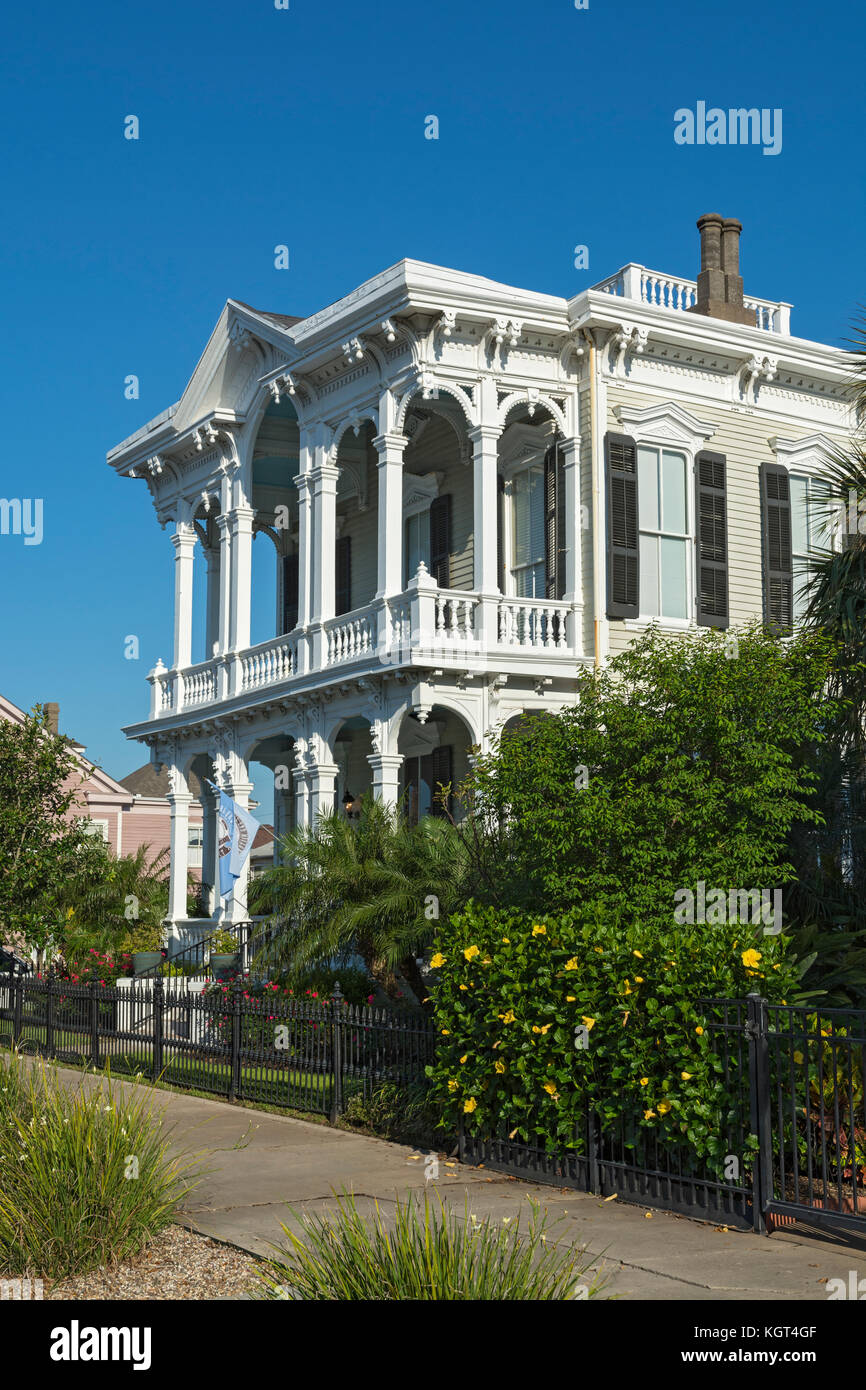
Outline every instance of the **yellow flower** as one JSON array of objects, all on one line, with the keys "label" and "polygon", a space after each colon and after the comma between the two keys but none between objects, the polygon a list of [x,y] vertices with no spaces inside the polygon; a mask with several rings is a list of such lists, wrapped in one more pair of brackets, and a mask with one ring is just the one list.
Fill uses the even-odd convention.
[{"label": "yellow flower", "polygon": [[503,1022],[507,1024],[511,1023],[515,1021],[515,1016],[512,1010],[509,1009],[505,1014],[501,1016]]},{"label": "yellow flower", "polygon": [[639,984],[644,982],[644,977],[636,976],[635,978],[635,982]]},{"label": "yellow flower", "polygon": [[469,1097],[464,1103],[464,1108],[463,1106],[464,1113],[473,1113],[477,1107],[477,1100],[473,1097]]},{"label": "yellow flower", "polygon": [[462,991],[466,991],[468,987],[464,984],[460,984],[459,989]]},{"label": "yellow flower", "polygon": [[436,952],[431,959],[430,964],[431,968],[440,968],[446,962],[446,958],[441,952]]},{"label": "yellow flower", "polygon": [[556,1084],[554,1081],[547,1081],[544,1086],[544,1090],[554,1098],[558,1098],[558,1094]]},{"label": "yellow flower", "polygon": [[566,1002],[576,1002],[576,996],[574,996],[568,995],[570,996],[566,996]]},{"label": "yellow flower", "polygon": [[579,969],[579,963],[577,957],[571,957],[565,964],[564,968],[567,972]]},{"label": "yellow flower", "polygon": [[500,1074],[504,1073],[506,1069],[505,1065],[501,1060],[497,1060],[495,1064],[495,1071]]},{"label": "yellow flower", "polygon": [[545,1034],[549,1030],[552,1025],[549,1023],[542,1026],[533,1025],[532,1032],[536,1034]]},{"label": "yellow flower", "polygon": [[669,1112],[671,1108],[671,1104],[668,1100],[663,1100],[658,1103],[658,1110],[659,1114],[665,1114]]},{"label": "yellow flower", "polygon": [[697,1026],[695,1030],[696,1034],[700,1036],[704,1034],[704,1030],[702,1026]]},{"label": "yellow flower", "polygon": [[804,1058],[802,1052],[796,1051],[793,1054],[794,1061],[798,1064],[802,1064]]},{"label": "yellow flower", "polygon": [[510,944],[510,942],[509,938],[505,937],[502,938],[502,943],[505,944]]},{"label": "yellow flower", "polygon": [[644,1119],[648,1120],[655,1117],[655,1111],[651,1109],[644,1110]]},{"label": "yellow flower", "polygon": [[480,954],[480,948],[476,945],[472,945],[465,949],[463,953],[466,960],[471,962],[474,958]]},{"label": "yellow flower", "polygon": [[443,1036],[447,1036],[450,1035],[450,1030],[446,1029],[442,1029],[441,1032]]},{"label": "yellow flower", "polygon": [[753,948],[743,952],[741,958],[743,966],[749,969],[756,969],[761,960],[761,953]]},{"label": "yellow flower", "polygon": [[643,954],[637,949],[633,950],[633,955],[640,959],[644,959]]},{"label": "yellow flower", "polygon": [[595,1022],[595,1018],[586,1016],[582,1016],[582,1022],[588,1031],[594,1026]]},{"label": "yellow flower", "polygon": [[639,1084],[642,1086],[646,1086],[648,1084],[649,1078],[647,1077],[642,1077]]},{"label": "yellow flower", "polygon": [[603,954],[603,948],[598,947],[594,948],[594,949],[596,953]]},{"label": "yellow flower", "polygon": [[535,924],[532,928],[532,935],[535,936],[546,935],[546,926],[539,924]]},{"label": "yellow flower", "polygon": [[448,1090],[452,1092],[458,1089],[458,1081],[454,1079],[449,1079],[448,1084]]},{"label": "yellow flower", "polygon": [[465,1064],[468,1059],[468,1054],[465,1054],[459,1059],[461,1064]]},{"label": "yellow flower", "polygon": [[631,988],[630,983],[627,978],[625,981],[625,994],[628,995],[633,992]]},{"label": "yellow flower", "polygon": [[684,1070],[681,1073],[681,1079],[686,1080],[692,1079],[692,1074]]}]

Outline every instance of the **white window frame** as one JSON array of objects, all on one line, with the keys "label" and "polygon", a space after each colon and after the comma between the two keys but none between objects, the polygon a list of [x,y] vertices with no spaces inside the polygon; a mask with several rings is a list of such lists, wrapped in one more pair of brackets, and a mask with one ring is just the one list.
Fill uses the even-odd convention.
[{"label": "white window frame", "polygon": [[403,477],[402,535],[403,553],[403,583],[405,589],[414,577],[414,573],[409,571],[409,554],[407,524],[411,518],[426,516],[427,528],[427,543],[425,564],[429,570],[430,543],[429,536],[429,514],[432,503],[439,495],[439,490],[445,475],[441,472],[434,472],[423,475],[408,474],[404,470]]},{"label": "white window frame", "polygon": [[812,559],[828,549],[837,550],[839,543],[839,538],[835,531],[828,532],[824,539],[830,544],[824,545],[819,541],[817,550],[799,551],[794,550],[795,537],[793,485],[794,481],[807,483],[807,530],[811,529],[808,524],[808,511],[812,484],[820,484],[830,492],[830,480],[819,472],[812,472],[799,468],[793,462],[788,468],[791,513],[792,573],[794,589],[792,604],[794,623],[796,627],[801,620],[797,614],[797,590],[809,581]]},{"label": "white window frame", "polygon": [[[527,602],[535,601],[531,597],[518,595],[514,579],[514,535],[516,518],[514,500],[514,482],[517,476],[534,468],[541,468],[543,485],[544,456],[556,435],[556,423],[546,421],[536,426],[521,424],[514,426],[507,443],[500,454],[501,472],[504,483],[504,498],[502,534],[504,596],[508,598],[526,598]],[[543,593],[535,599],[546,600]]]},{"label": "white window frame", "polygon": [[[638,493],[638,545],[640,554],[640,539],[644,535],[660,538],[667,537],[686,542],[685,606],[687,617],[681,618],[640,613],[637,619],[630,620],[642,627],[653,624],[672,630],[685,630],[696,626],[695,563],[695,547],[696,507],[695,490],[693,485],[695,462],[694,454],[685,446],[668,440],[661,441],[648,438],[639,438],[635,440]],[[664,530],[650,531],[644,528],[641,521],[640,477],[638,456],[641,448],[655,450],[660,463],[663,452],[675,453],[684,460],[685,510],[686,531],[682,533],[669,532]],[[639,565],[642,571],[642,558]]]},{"label": "white window frame", "polygon": [[109,844],[109,822],[108,818],[84,816],[80,818],[87,828],[87,833],[95,836],[98,832],[105,844]]},{"label": "white window frame", "polygon": [[[666,618],[640,614],[638,618],[622,620],[627,630],[641,631],[654,624],[661,629],[675,632],[697,629],[696,556],[696,502],[694,481],[696,455],[708,447],[716,427],[709,422],[703,421],[675,402],[666,401],[644,407],[622,405],[615,407],[616,428],[635,440],[636,450],[642,447],[675,452],[683,455],[686,462],[686,516],[687,526],[686,603],[687,619]],[[640,535],[640,498],[638,492],[638,518]]]}]

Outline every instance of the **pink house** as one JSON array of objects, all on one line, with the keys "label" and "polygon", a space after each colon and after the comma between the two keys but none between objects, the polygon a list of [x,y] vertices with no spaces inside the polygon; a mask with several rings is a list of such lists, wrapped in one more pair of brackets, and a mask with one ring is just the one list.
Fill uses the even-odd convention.
[{"label": "pink house", "polygon": [[[150,846],[151,856],[168,849],[170,840],[170,807],[166,798],[168,790],[168,774],[164,768],[158,775],[149,763],[118,782],[86,758],[84,747],[71,740],[76,760],[80,769],[77,804],[70,809],[70,817],[89,819],[94,829],[117,854],[132,854],[142,845]],[[196,798],[189,806],[189,867],[194,876],[200,879],[201,865],[202,807]],[[0,718],[21,724],[26,716],[22,710],[0,695]],[[49,702],[46,706],[49,725],[56,734],[59,728],[59,705]],[[197,799],[201,788],[197,783],[189,788]]]}]

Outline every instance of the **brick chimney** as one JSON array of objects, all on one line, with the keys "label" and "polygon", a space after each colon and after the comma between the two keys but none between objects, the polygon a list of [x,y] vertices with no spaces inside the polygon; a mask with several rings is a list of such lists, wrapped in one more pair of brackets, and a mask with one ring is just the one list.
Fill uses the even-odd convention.
[{"label": "brick chimney", "polygon": [[59,733],[59,704],[54,702],[49,702],[45,704],[45,710],[47,725],[50,732],[56,735]]},{"label": "brick chimney", "polygon": [[743,298],[743,281],[739,271],[739,240],[743,225],[736,219],[724,219],[716,212],[698,218],[697,226],[701,237],[701,266],[697,281],[697,303],[690,308],[692,312],[733,322],[754,325],[754,315],[745,308]]}]

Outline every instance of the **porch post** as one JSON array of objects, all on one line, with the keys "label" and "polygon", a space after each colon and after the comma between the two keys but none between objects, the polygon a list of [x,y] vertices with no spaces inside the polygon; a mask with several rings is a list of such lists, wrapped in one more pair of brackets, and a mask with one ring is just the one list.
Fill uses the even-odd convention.
[{"label": "porch post", "polygon": [[565,529],[565,570],[564,599],[572,605],[567,620],[567,639],[570,650],[576,655],[582,655],[583,638],[582,627],[583,605],[582,578],[582,524],[579,457],[580,437],[571,437],[560,441],[564,490],[563,502]]},{"label": "porch post", "polygon": [[205,654],[208,661],[214,654],[219,642],[220,602],[220,549],[218,544],[204,551],[206,570],[206,621]]},{"label": "porch post", "polygon": [[[249,855],[242,871],[236,882],[231,896],[225,900],[223,920],[233,923],[248,920],[247,900],[250,865]],[[226,794],[244,810],[249,809],[249,799],[254,785],[249,781],[238,781],[225,787]],[[245,766],[242,771],[247,772]]]},{"label": "porch post", "polygon": [[399,801],[400,793],[399,785],[400,771],[404,760],[402,754],[371,754],[366,758],[371,768],[373,780],[372,787],[374,799],[388,805],[395,805]]},{"label": "porch post", "polygon": [[189,858],[189,807],[192,797],[188,790],[180,790],[186,785],[178,768],[174,765],[170,770],[170,780],[172,788],[168,795],[170,810],[170,864],[168,920],[174,925],[188,917],[187,899]]},{"label": "porch post", "polygon": [[335,615],[336,494],[339,473],[338,468],[325,462],[323,447],[319,452],[320,461],[308,476],[312,492],[312,526],[313,544],[311,574],[312,605],[311,612],[313,669],[320,670],[326,665],[327,647],[323,625]]},{"label": "porch post", "polygon": [[335,808],[336,780],[340,771],[337,765],[328,761],[314,763],[309,772],[311,794],[310,801],[310,827],[315,828],[320,815],[330,814]]},{"label": "porch post", "polygon": [[[219,535],[219,608],[217,641],[220,655],[225,657],[229,650],[230,644],[232,597],[232,539],[229,515],[225,511],[216,518]],[[217,694],[219,699],[228,696],[228,675],[227,662],[219,662]]]},{"label": "porch post", "polygon": [[468,432],[473,448],[473,541],[474,563],[473,587],[479,599],[476,609],[475,636],[481,651],[485,652],[498,642],[498,603],[500,594],[498,582],[498,442],[501,432],[498,427],[483,424]]},{"label": "porch post", "polygon": [[175,551],[175,602],[174,625],[174,669],[179,670],[187,668],[191,663],[193,584],[193,569],[196,534],[191,522],[184,518],[178,520],[172,541]]},{"label": "porch post", "polygon": [[403,452],[408,441],[404,435],[395,432],[375,436],[373,442],[378,454],[378,580],[376,598],[388,598],[403,591]]}]

